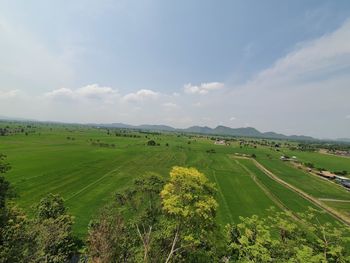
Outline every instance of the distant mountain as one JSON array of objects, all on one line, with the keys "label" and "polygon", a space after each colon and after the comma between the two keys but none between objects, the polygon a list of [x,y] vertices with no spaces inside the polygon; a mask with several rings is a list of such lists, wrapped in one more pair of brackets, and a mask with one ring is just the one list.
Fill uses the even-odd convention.
[{"label": "distant mountain", "polygon": [[[297,135],[293,135],[289,136],[273,132],[261,132],[256,129],[252,127],[232,128],[220,125],[215,128],[211,128],[206,126],[192,126],[188,128],[182,129],[178,129],[170,126],[164,125],[151,125],[147,124],[139,125],[132,125],[121,123],[90,123],[86,125],[97,127],[114,128],[129,129],[133,129],[155,131],[179,132],[192,133],[204,134],[211,135],[232,136],[243,137],[262,138],[271,139],[280,139],[300,141],[315,141],[319,140],[309,136]],[[0,116],[0,120],[12,121],[35,121],[33,120],[24,119],[16,118],[12,118]],[[334,141],[341,142],[346,142],[350,143],[350,138],[341,138]],[[45,123],[56,123],[54,122],[42,122]]]},{"label": "distant mountain", "polygon": [[211,133],[212,129],[209,127],[203,126],[205,127],[197,126],[193,126],[191,127],[190,127],[186,129],[177,129],[183,131],[183,132],[196,133],[208,134]]},{"label": "distant mountain", "polygon": [[138,125],[140,126],[136,126],[141,129],[152,130],[169,131],[176,131],[176,129],[170,126],[162,125]]},{"label": "distant mountain", "polygon": [[263,133],[252,127],[236,128],[232,128],[220,125],[215,128],[211,128],[206,126],[192,126],[188,128],[182,129],[177,129],[170,126],[162,125],[151,125],[147,124],[134,126],[121,123],[114,123],[110,124],[94,124],[93,126],[105,127],[108,128],[127,128],[144,130],[159,131],[178,132],[195,133],[211,135],[233,136],[242,137],[252,137],[256,138],[277,139],[282,139],[310,141],[318,140],[314,138],[309,136],[303,136],[295,135],[289,136],[272,132],[267,132]]},{"label": "distant mountain", "polygon": [[339,138],[335,140],[338,141],[343,142],[350,143],[350,138]]}]

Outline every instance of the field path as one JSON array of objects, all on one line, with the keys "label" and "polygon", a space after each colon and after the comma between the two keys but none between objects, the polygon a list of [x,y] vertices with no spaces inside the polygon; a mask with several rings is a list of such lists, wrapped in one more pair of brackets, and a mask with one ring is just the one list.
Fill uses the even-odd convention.
[{"label": "field path", "polygon": [[346,200],[334,199],[323,198],[319,198],[319,200],[324,201],[339,202],[350,203],[350,200]]},{"label": "field path", "polygon": [[123,167],[121,166],[117,167],[117,168],[110,171],[106,173],[102,176],[96,180],[86,186],[82,188],[66,199],[64,200],[67,201],[68,201],[75,197],[89,188],[94,185],[101,181],[109,175],[121,169]]},{"label": "field path", "polygon": [[246,170],[253,180],[264,192],[281,210],[290,212],[290,214],[295,220],[300,221],[300,220],[296,214],[291,210],[276,196],[261,182],[259,180],[254,173],[250,170],[243,164],[241,163],[237,160],[235,160],[237,164],[241,166],[244,170]]},{"label": "field path", "polygon": [[252,158],[234,156],[234,158],[250,159],[259,169],[272,179],[277,182],[295,192],[301,196],[305,199],[311,202],[322,209],[327,212],[335,218],[339,220],[349,226],[350,226],[350,219],[344,215],[336,211],[320,201],[316,198],[315,198],[296,187],[286,182],[277,176],[261,164],[256,160]]}]

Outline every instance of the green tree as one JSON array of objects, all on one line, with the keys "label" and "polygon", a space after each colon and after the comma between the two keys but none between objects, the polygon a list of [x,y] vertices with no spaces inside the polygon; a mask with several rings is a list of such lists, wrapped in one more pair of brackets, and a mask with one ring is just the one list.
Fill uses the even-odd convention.
[{"label": "green tree", "polygon": [[63,199],[58,195],[55,195],[51,193],[45,197],[41,199],[37,207],[37,219],[40,221],[47,219],[51,219],[49,218],[55,219],[62,215],[66,214],[66,208],[65,208]]},{"label": "green tree", "polygon": [[30,230],[32,226],[30,221],[24,213],[24,212],[14,206],[10,206],[8,212],[6,224],[0,228],[0,262],[33,262],[34,259],[33,256],[35,253],[35,244],[33,244],[33,237],[31,234]]},{"label": "green tree", "polygon": [[153,140],[149,140],[147,143],[148,146],[156,146],[157,145],[155,141]]},{"label": "green tree", "polygon": [[349,242],[350,232],[347,226],[327,223],[323,224],[318,220],[317,215],[318,211],[312,209],[307,212],[294,215],[289,212],[279,212],[271,211],[271,216],[267,218],[261,218],[254,216],[247,218],[240,218],[240,223],[226,226],[227,253],[226,257],[227,261],[234,262],[350,262],[350,255],[346,248],[350,246]]},{"label": "green tree", "polygon": [[[22,211],[12,204],[8,204],[8,199],[14,195],[9,182],[2,176],[0,176],[0,262],[30,262],[33,252],[33,248],[31,245],[32,238],[29,233],[28,230],[30,226],[30,222]],[[6,155],[0,154],[0,173],[4,173],[10,170],[11,166],[5,162]]]},{"label": "green tree", "polygon": [[193,256],[198,256],[205,251],[210,250],[210,238],[215,228],[215,216],[218,205],[214,197],[216,192],[214,185],[201,173],[194,168],[173,167],[170,173],[170,181],[166,184],[161,192],[161,196],[163,209],[167,217],[166,228],[163,234],[171,241],[166,262],[170,262],[178,254],[177,258]]},{"label": "green tree", "polygon": [[89,253],[95,262],[158,262],[162,257],[158,254],[159,249],[157,237],[159,236],[157,232],[159,228],[159,220],[161,213],[160,198],[159,194],[164,184],[164,180],[157,175],[151,174],[134,180],[133,185],[127,189],[116,193],[116,203],[109,205],[101,211],[100,215],[96,220],[92,221],[89,230],[88,245],[89,243]]},{"label": "green tree", "polygon": [[37,248],[35,257],[36,261],[53,262],[66,262],[73,256],[76,251],[76,240],[73,235],[72,231],[73,219],[70,215],[66,214],[66,210],[63,203],[63,199],[58,195],[49,194],[40,201],[37,207],[37,217],[34,223],[33,230],[33,234],[35,238],[36,249]]}]

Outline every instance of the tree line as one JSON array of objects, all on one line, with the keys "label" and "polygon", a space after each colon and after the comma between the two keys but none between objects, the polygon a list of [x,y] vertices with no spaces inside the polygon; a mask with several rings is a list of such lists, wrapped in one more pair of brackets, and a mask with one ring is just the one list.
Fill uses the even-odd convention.
[{"label": "tree line", "polygon": [[[87,237],[84,242],[75,237],[72,230],[73,218],[68,213],[61,196],[50,194],[42,198],[35,208],[34,217],[29,217],[11,201],[15,193],[4,177],[0,177],[0,262],[97,262],[102,263],[125,262],[200,262],[350,262],[349,248],[350,236],[349,228],[339,224],[321,223],[318,219],[318,211],[314,210],[299,214],[270,210],[270,216],[265,218],[255,216],[244,218],[223,227],[218,225],[216,217],[218,207],[216,186],[202,173],[194,168],[173,167],[170,172],[170,176],[167,180],[154,174],[136,179],[130,187],[116,193],[112,202],[105,205],[89,224]],[[5,174],[11,167],[6,161],[5,156],[1,155],[0,172]]]}]

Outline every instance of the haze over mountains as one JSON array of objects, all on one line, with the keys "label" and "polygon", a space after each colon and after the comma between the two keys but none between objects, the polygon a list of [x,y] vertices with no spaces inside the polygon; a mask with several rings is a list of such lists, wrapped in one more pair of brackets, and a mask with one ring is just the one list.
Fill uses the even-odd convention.
[{"label": "haze over mountains", "polygon": [[[112,128],[133,129],[143,130],[158,131],[176,132],[195,133],[211,135],[235,136],[240,137],[249,137],[271,139],[283,139],[301,141],[317,141],[321,140],[326,141],[334,141],[341,142],[350,143],[350,138],[326,139],[321,139],[303,135],[286,135],[270,131],[271,132],[261,132],[255,128],[251,127],[232,128],[227,126],[219,125],[215,128],[211,128],[207,126],[193,126],[186,128],[175,128],[171,126],[167,125],[157,125],[147,124],[137,125],[133,125],[122,123],[90,123],[86,124],[78,123],[65,123],[68,124],[73,124],[88,125],[98,127]],[[16,118],[9,117],[5,116],[0,116],[0,120],[7,121],[30,122],[53,123],[64,123],[66,122],[48,121],[39,121],[34,119]]]},{"label": "haze over mountains", "polygon": [[273,132],[261,132],[256,129],[252,127],[232,128],[220,125],[215,128],[211,128],[206,126],[192,126],[188,128],[182,129],[178,129],[170,126],[164,125],[131,125],[120,123],[113,123],[111,124],[93,124],[101,127],[122,128],[142,129],[147,130],[160,131],[181,132],[196,133],[216,135],[227,135],[232,136],[251,137],[271,139],[278,139],[301,140],[308,141],[317,139],[309,136],[299,135],[293,135],[289,136]]}]

